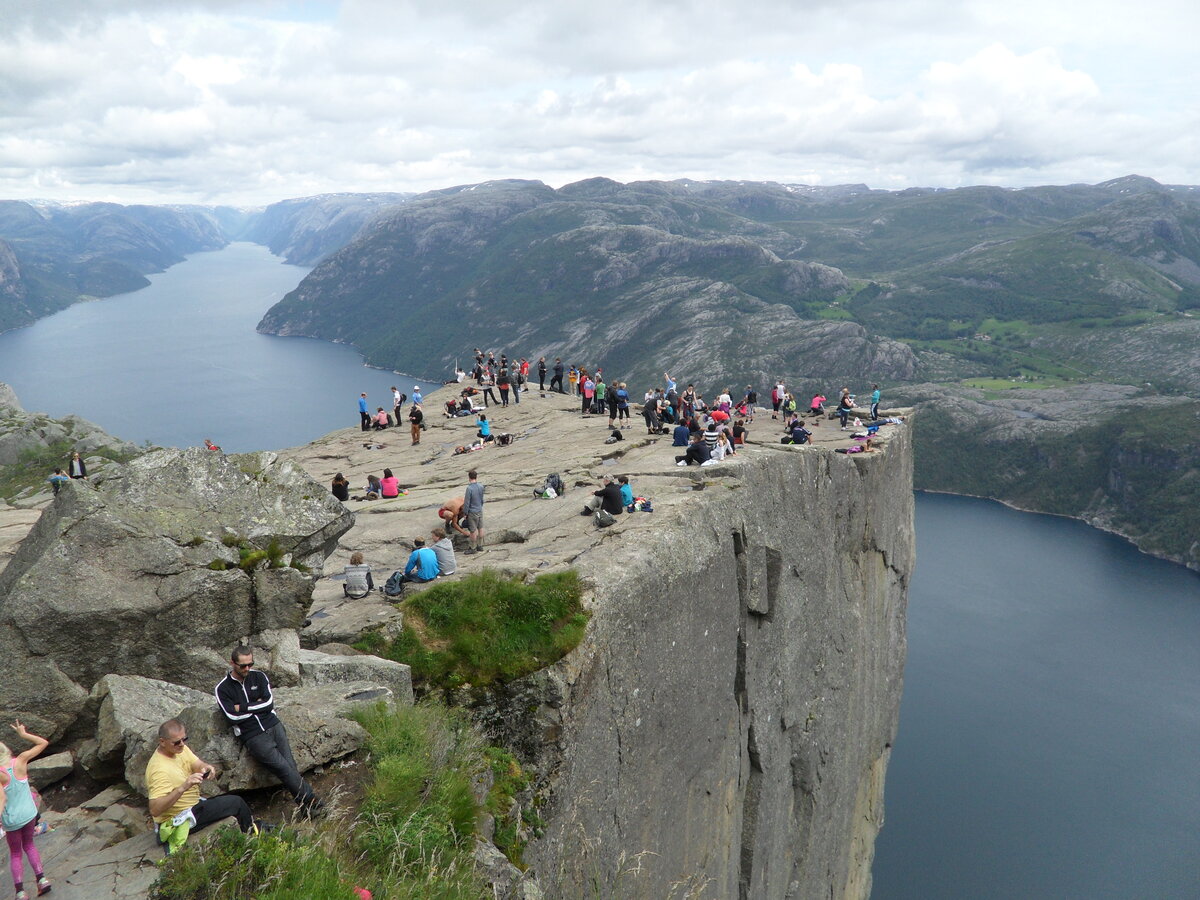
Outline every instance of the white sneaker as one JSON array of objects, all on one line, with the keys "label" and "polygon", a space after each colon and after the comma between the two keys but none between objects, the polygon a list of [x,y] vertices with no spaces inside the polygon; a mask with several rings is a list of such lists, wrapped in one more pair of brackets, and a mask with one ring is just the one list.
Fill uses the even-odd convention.
[{"label": "white sneaker", "polygon": [[685,467],[687,466],[687,462],[688,461],[684,460],[676,463],[677,468],[678,467]]}]

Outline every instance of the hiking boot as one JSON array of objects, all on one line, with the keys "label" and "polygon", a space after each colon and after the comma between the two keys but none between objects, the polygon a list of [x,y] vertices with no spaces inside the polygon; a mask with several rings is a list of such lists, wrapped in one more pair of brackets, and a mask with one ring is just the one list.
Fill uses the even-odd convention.
[{"label": "hiking boot", "polygon": [[51,892],[52,886],[49,880],[44,875],[37,880],[37,896],[43,896]]}]

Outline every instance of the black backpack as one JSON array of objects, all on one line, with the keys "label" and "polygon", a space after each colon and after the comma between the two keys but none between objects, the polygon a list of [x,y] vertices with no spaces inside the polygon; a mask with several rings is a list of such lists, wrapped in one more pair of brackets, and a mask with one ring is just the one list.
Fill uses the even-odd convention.
[{"label": "black backpack", "polygon": [[384,595],[390,597],[397,597],[402,596],[404,589],[403,573],[400,569],[392,573],[389,577],[383,588]]},{"label": "black backpack", "polygon": [[553,489],[555,493],[561,496],[565,490],[565,486],[560,477],[557,473],[552,473],[546,477],[546,486]]}]

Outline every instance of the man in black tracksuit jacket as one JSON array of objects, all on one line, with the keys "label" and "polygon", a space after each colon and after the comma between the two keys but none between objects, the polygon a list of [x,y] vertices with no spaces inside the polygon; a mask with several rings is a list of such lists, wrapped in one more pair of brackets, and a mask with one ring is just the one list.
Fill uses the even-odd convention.
[{"label": "man in black tracksuit jacket", "polygon": [[274,712],[274,703],[269,681],[265,673],[254,669],[253,650],[245,646],[237,646],[231,654],[232,669],[214,689],[218,706],[231,724],[234,734],[258,762],[276,775],[306,813],[319,810],[324,806],[298,771],[284,726]]}]

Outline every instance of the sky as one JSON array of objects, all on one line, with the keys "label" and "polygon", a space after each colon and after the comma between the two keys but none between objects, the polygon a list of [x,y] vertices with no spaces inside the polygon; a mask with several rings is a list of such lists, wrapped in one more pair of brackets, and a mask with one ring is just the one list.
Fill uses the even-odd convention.
[{"label": "sky", "polygon": [[1136,173],[1174,184],[1200,184],[1200,54],[1194,49],[1200,10],[1195,0],[640,0],[513,2],[506,0],[174,0],[0,0],[0,198],[260,205],[292,197],[343,191],[419,191],[504,178],[537,179],[555,187],[595,175],[618,179],[720,179],[826,185],[863,182],[874,188],[1092,183]]}]

